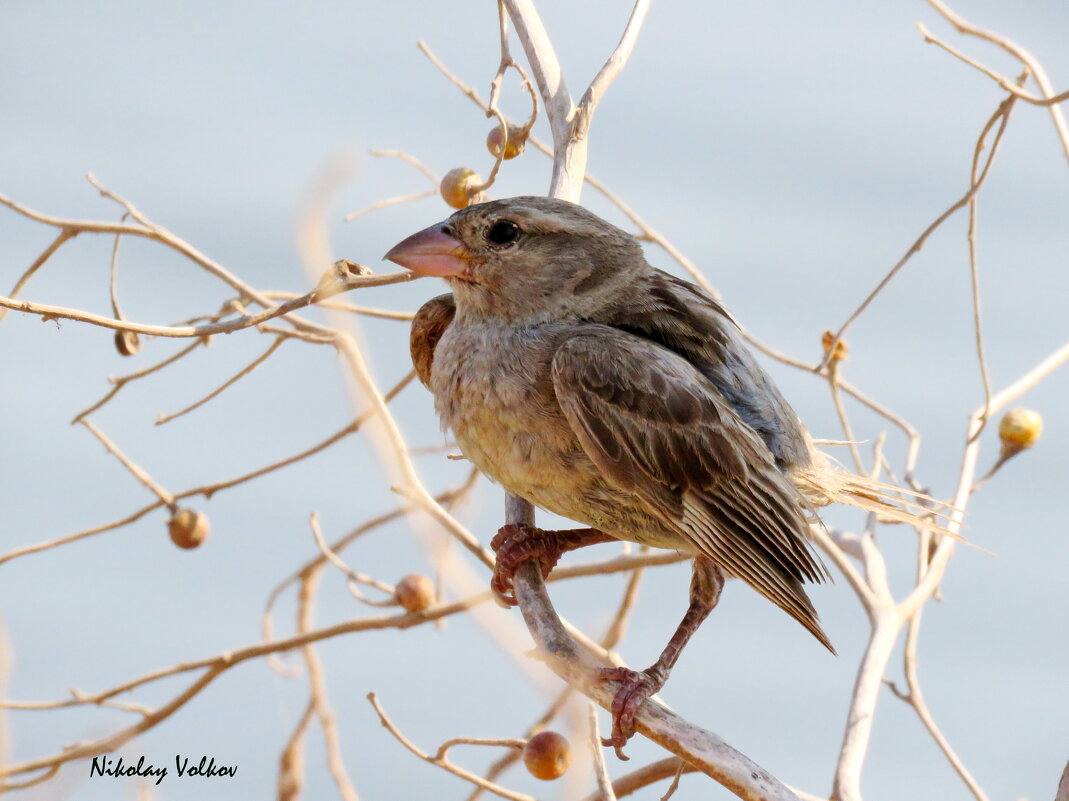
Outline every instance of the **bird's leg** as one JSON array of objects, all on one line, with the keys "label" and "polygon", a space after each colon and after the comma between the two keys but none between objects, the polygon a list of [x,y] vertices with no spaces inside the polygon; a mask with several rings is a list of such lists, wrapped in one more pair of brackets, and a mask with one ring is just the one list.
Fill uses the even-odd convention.
[{"label": "bird's leg", "polygon": [[504,602],[513,607],[517,603],[512,593],[512,579],[515,572],[522,563],[531,559],[537,560],[545,579],[564,553],[584,546],[613,541],[614,538],[596,529],[588,528],[550,531],[523,524],[509,524],[500,528],[490,545],[497,555],[491,584],[492,588]]},{"label": "bird's leg", "polygon": [[612,737],[603,739],[603,745],[614,747],[618,758],[628,760],[621,750],[633,733],[635,717],[643,702],[661,689],[686,643],[717,604],[725,581],[724,572],[707,556],[700,555],[694,558],[689,608],[671,639],[655,663],[644,671],[636,671],[623,667],[603,668],[600,677],[604,680],[614,680],[622,683],[613,699],[611,710],[613,721]]}]

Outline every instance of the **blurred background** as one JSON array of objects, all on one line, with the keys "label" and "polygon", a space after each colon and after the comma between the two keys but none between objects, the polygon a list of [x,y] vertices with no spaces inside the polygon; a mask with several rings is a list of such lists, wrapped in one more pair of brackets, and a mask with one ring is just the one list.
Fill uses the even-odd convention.
[{"label": "blurred background", "polygon": [[[493,162],[482,143],[492,124],[417,51],[420,38],[485,98],[499,58],[494,3],[340,2],[5,2],[0,9],[0,193],[53,216],[117,220],[121,212],[83,180],[86,172],[257,288],[304,292],[311,286],[296,251],[296,217],[324,165],[344,156],[358,165],[328,211],[333,253],[388,272],[380,253],[451,211],[436,197],[342,223],[344,215],[385,197],[430,189],[428,179],[401,161],[368,157],[368,147],[407,150],[439,174],[464,165],[485,175]],[[768,343],[809,361],[820,358],[820,332],[838,327],[930,222],[966,191],[975,138],[1005,94],[992,81],[921,39],[915,21],[1009,76],[1018,67],[993,46],[960,37],[924,3],[692,3],[658,0],[629,65],[600,105],[592,127],[589,168],[701,267],[742,323]],[[256,642],[267,592],[316,551],[307,517],[316,510],[328,540],[399,503],[368,440],[350,437],[317,457],[191,505],[211,516],[212,538],[196,552],[176,550],[159,511],[130,527],[0,565],[0,612],[10,640],[8,698],[62,699],[72,686],[93,693],[156,669]],[[992,799],[1051,799],[1069,751],[1068,533],[1064,511],[1069,373],[1056,373],[1019,402],[1044,414],[1047,430],[1039,446],[1008,464],[971,502],[966,536],[996,555],[959,548],[922,632],[919,671],[934,717]],[[840,656],[832,658],[789,618],[737,582],[685,652],[661,697],[692,721],[715,731],[784,781],[819,795],[828,793],[856,667],[869,628],[852,592],[842,579],[812,595]],[[461,615],[436,626],[337,637],[320,646],[347,767],[362,798],[466,798],[471,787],[408,754],[379,725],[364,696],[373,689],[400,729],[428,751],[450,736],[518,737],[550,700],[475,621]],[[130,360],[117,355],[108,330],[10,313],[0,326],[1,551],[119,519],[154,499],[71,418],[110,389],[106,379],[152,364],[186,343],[152,339]],[[269,340],[247,330],[224,337],[160,374],[128,386],[92,420],[171,492],[230,477],[299,451],[347,424],[357,412],[331,350],[289,341],[260,369],[199,411],[157,428],[154,419],[198,399],[263,351]],[[956,485],[967,415],[983,400],[973,343],[964,213],[947,222],[851,330],[844,376],[918,426],[925,438],[917,477],[945,497]],[[1066,339],[1069,180],[1048,112],[1019,103],[980,201],[978,242],[989,365],[995,390],[1010,383]],[[306,685],[253,660],[226,673],[183,710],[121,752],[173,767],[153,798],[267,798],[275,792],[278,757],[306,705]],[[869,801],[967,798],[966,791],[907,705],[884,692],[862,787]],[[120,250],[119,297],[129,319],[164,325],[216,310],[232,292],[162,246],[127,239]],[[1069,5],[1053,0],[959,0],[958,13],[1031,49],[1061,91],[1069,87]],[[630,5],[544,0],[539,6],[577,98],[620,36]],[[21,294],[30,300],[108,313],[109,237],[81,236],[64,247]],[[94,709],[8,713],[9,760],[34,759],[131,723],[128,712]],[[686,607],[687,565],[649,571],[621,654],[637,668],[653,661]],[[388,582],[434,567],[406,520],[374,532],[345,553],[355,568]],[[616,575],[551,586],[562,614],[595,635],[608,623],[624,584]],[[810,374],[765,362],[815,437],[841,438],[825,382]],[[56,233],[0,208],[1,291],[7,291]],[[134,781],[89,777],[86,761],[18,798],[133,799]],[[382,387],[408,371],[407,323],[371,319],[360,324]],[[393,405],[413,448],[443,444],[428,393],[414,384]],[[503,168],[494,196],[546,192],[549,160],[532,149]],[[351,294],[352,303],[411,311],[444,287],[432,279]],[[501,521],[502,491],[484,481],[457,514],[487,543]],[[879,533],[896,592],[911,587],[916,537],[893,526]],[[320,593],[319,625],[368,614],[330,573]],[[550,799],[593,789],[589,776],[540,785],[519,768],[502,783]],[[334,797],[318,728],[309,734],[307,798]],[[438,453],[418,457],[423,477],[436,490],[460,481],[468,467]],[[174,754],[239,766],[232,780],[175,777]],[[724,789],[690,775],[675,798],[728,799]],[[140,689],[131,700],[157,705],[181,690],[185,677]],[[609,760],[615,775],[663,755],[636,737],[627,767]],[[858,437],[872,441],[885,422],[850,404]],[[529,102],[510,75],[502,104],[520,118]],[[476,748],[454,756],[477,771],[499,754]],[[292,590],[275,616],[279,636],[293,630]],[[583,202],[622,226],[625,220],[589,188]],[[984,433],[983,470],[998,456],[997,436]],[[900,468],[905,443],[891,430],[887,450]],[[856,529],[861,516],[833,511],[828,521]],[[651,262],[675,272],[666,254],[649,248]],[[518,612],[494,611],[506,626],[520,627]],[[887,678],[902,681],[898,657]]]}]

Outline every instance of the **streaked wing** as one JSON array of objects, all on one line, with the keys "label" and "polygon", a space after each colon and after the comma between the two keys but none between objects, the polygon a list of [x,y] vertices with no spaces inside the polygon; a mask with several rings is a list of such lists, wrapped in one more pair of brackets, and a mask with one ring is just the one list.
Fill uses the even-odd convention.
[{"label": "streaked wing", "polygon": [[649,340],[679,355],[689,362],[712,383],[722,397],[763,440],[781,468],[807,465],[810,458],[807,444],[796,414],[741,340],[737,325],[722,305],[695,285],[658,270],[652,270],[643,287],[628,303],[612,305],[597,321]]},{"label": "streaked wing", "polygon": [[587,454],[610,483],[643,499],[655,513],[728,572],[740,578],[796,618],[830,649],[801,581],[822,581],[828,575],[808,545],[804,501],[780,470],[764,441],[739,415],[706,377],[685,359],[652,342],[607,326],[590,325],[560,346],[553,359],[553,383],[558,402]]},{"label": "streaked wing", "polygon": [[456,310],[454,299],[450,292],[428,300],[417,312],[413,319],[410,335],[410,352],[414,368],[421,383],[429,389],[429,384],[435,348],[447,328],[454,318]]}]

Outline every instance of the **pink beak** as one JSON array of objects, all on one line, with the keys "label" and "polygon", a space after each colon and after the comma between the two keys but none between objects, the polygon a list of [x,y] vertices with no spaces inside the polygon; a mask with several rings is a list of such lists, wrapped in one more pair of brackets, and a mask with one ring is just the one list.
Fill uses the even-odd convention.
[{"label": "pink beak", "polygon": [[444,223],[439,223],[410,236],[399,243],[386,253],[383,258],[415,272],[428,276],[447,277],[460,275],[468,269],[468,252],[458,240],[444,231]]}]

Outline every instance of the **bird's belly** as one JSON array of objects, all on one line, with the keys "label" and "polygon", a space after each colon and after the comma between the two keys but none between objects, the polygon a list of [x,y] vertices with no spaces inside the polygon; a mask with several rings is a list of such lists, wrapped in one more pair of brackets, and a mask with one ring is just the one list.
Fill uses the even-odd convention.
[{"label": "bird's belly", "polygon": [[665,548],[686,547],[640,499],[609,484],[584,451],[555,399],[550,372],[552,350],[490,338],[469,336],[440,341],[433,368],[432,384],[440,417],[453,432],[461,451],[478,469],[511,492],[544,509],[623,539]]}]

